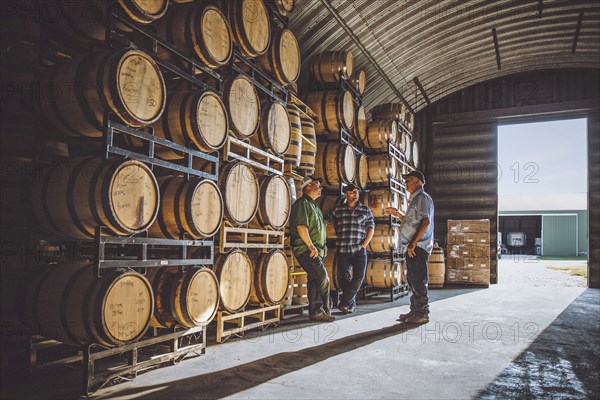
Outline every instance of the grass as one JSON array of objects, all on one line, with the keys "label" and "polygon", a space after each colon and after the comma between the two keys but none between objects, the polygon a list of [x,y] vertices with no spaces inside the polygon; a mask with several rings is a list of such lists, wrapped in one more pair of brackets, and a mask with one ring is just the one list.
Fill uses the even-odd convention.
[{"label": "grass", "polygon": [[587,260],[587,256],[578,256],[574,257],[570,256],[571,257],[563,256],[539,256],[538,259],[541,260],[561,260],[576,261]]},{"label": "grass", "polygon": [[579,267],[580,266],[576,267],[547,267],[548,269],[568,272],[570,276],[581,276],[579,277],[587,278],[587,267],[583,266]]}]

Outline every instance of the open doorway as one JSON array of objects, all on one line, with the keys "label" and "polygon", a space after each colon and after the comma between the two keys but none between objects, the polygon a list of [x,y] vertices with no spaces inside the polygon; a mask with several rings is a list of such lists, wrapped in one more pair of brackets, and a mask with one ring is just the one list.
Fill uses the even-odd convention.
[{"label": "open doorway", "polygon": [[509,272],[548,274],[548,268],[555,268],[556,272],[576,273],[584,286],[587,275],[587,256],[589,251],[587,183],[588,179],[587,152],[587,118],[574,118],[563,120],[548,120],[541,122],[527,122],[516,124],[499,124],[498,129],[498,157],[499,171],[498,194],[498,222],[499,282],[502,283],[502,276],[511,281],[505,274]]}]

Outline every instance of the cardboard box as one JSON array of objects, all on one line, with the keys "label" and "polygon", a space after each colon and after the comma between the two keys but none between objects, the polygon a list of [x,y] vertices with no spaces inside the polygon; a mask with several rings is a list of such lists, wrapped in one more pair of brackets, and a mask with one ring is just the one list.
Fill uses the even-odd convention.
[{"label": "cardboard box", "polygon": [[490,236],[489,233],[476,233],[454,232],[448,232],[447,239],[447,244],[450,245],[476,244],[489,244],[490,240]]},{"label": "cardboard box", "polygon": [[490,266],[490,258],[452,258],[447,260],[447,268],[452,269],[463,270],[484,269],[489,270]]},{"label": "cardboard box", "polygon": [[458,258],[463,258],[461,259],[470,258],[490,258],[490,248],[489,244],[464,244],[460,245],[447,245],[447,259]]},{"label": "cardboard box", "polygon": [[448,269],[446,272],[446,283],[466,283],[482,285],[489,286],[490,278],[490,274],[489,269],[485,270],[462,270]]},{"label": "cardboard box", "polygon": [[487,219],[482,219],[480,220],[448,220],[447,222],[448,232],[483,233],[490,233],[490,221]]}]

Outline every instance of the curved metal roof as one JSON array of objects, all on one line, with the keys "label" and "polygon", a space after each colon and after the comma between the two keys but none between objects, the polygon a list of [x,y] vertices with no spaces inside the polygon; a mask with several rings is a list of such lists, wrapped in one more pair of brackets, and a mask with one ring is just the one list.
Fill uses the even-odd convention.
[{"label": "curved metal roof", "polygon": [[536,0],[526,1],[504,0],[490,1],[430,0],[298,0],[289,25],[300,41],[303,59],[308,61],[312,55],[328,50],[349,50],[354,54],[355,66],[365,69],[367,76],[367,87],[364,100],[367,110],[380,103],[405,100],[413,110],[418,111],[427,105],[426,97],[433,102],[461,89],[483,81],[515,73],[543,69],[578,68],[600,68],[600,0]]}]

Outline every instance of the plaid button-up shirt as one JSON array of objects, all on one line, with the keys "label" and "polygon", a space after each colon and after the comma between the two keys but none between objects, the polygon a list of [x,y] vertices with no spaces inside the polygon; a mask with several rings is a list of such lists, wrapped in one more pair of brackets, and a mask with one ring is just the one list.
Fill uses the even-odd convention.
[{"label": "plaid button-up shirt", "polygon": [[352,211],[345,201],[340,201],[334,208],[328,217],[334,224],[337,236],[336,243],[339,252],[346,253],[354,253],[360,250],[362,244],[365,238],[368,228],[374,229],[375,225],[373,215],[369,207],[360,203]]}]

